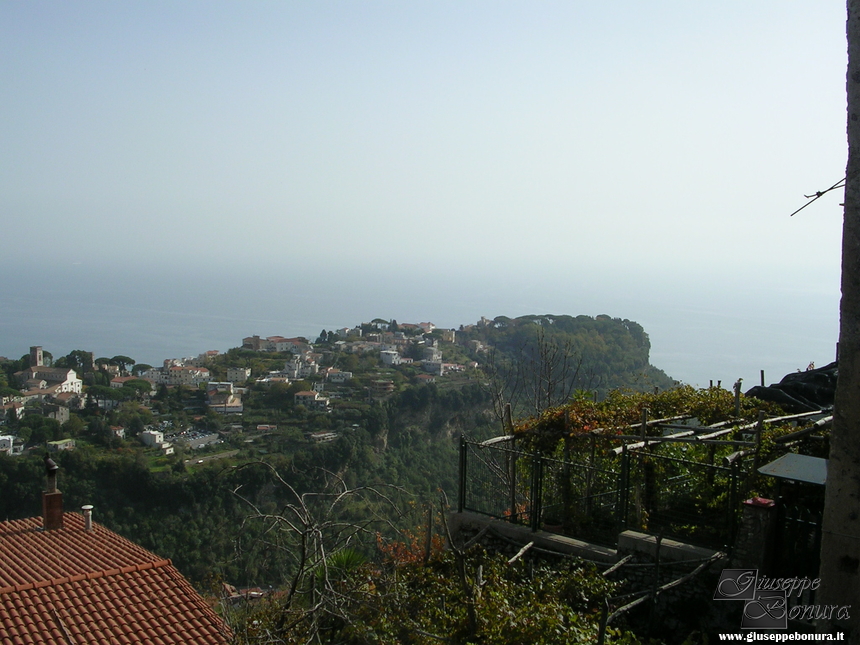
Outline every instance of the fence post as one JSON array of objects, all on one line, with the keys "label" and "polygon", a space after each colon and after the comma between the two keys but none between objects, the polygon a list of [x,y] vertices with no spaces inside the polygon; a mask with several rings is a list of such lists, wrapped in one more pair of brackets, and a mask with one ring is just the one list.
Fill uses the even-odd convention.
[{"label": "fence post", "polygon": [[753,465],[753,477],[757,472],[757,470],[760,463],[760,450],[764,426],[764,422],[766,415],[764,410],[758,410],[758,417],[756,426],[755,449]]},{"label": "fence post", "polygon": [[508,493],[509,497],[510,518],[512,522],[517,523],[519,520],[517,510],[516,488],[517,468],[517,453],[512,450],[506,451],[506,462],[508,467],[509,489]]},{"label": "fence post", "polygon": [[731,462],[730,492],[729,505],[728,509],[729,515],[729,531],[728,542],[726,546],[727,553],[731,556],[734,549],[737,531],[738,484],[739,468],[740,459]]},{"label": "fence post", "polygon": [[570,476],[571,478],[570,457],[570,409],[566,408],[564,414],[564,446],[563,450],[562,483],[562,501],[563,505],[562,514],[562,528],[568,528],[571,522],[571,502],[572,494]]},{"label": "fence post", "polygon": [[592,430],[590,434],[590,456],[587,470],[586,491],[585,514],[586,518],[591,518],[591,514],[593,509],[593,502],[592,497],[594,473],[595,466],[594,466],[596,450],[596,438]]},{"label": "fence post", "polygon": [[629,454],[627,450],[626,444],[622,444],[622,452],[621,471],[619,475],[619,487],[618,502],[616,508],[616,515],[617,533],[620,533],[626,529],[627,517],[627,508],[629,501]]},{"label": "fence post", "polygon": [[539,455],[535,455],[533,459],[533,465],[531,487],[530,525],[533,532],[539,530],[540,526],[542,511],[542,492],[543,458]]},{"label": "fence post", "polygon": [[647,633],[651,633],[655,616],[658,599],[658,590],[660,586],[660,564],[661,566],[660,555],[661,545],[663,540],[662,533],[656,536],[655,562],[654,571],[654,578],[650,595],[651,601],[649,611],[648,626]]},{"label": "fence post", "polygon": [[[517,454],[512,450],[506,453],[506,464],[508,468],[509,488],[509,498],[510,518],[513,523],[518,523],[519,519],[517,511],[516,498],[516,482]],[[503,422],[506,434],[513,435],[512,411],[511,402],[505,403]]]},{"label": "fence post", "polygon": [[714,486],[715,474],[716,470],[714,466],[715,464],[716,444],[710,444],[708,451],[708,462],[709,468],[707,468],[707,482],[709,486]]},{"label": "fence post", "polygon": [[465,505],[466,485],[467,463],[467,447],[465,438],[462,434],[460,437],[459,465],[458,500],[458,512],[463,513]]}]

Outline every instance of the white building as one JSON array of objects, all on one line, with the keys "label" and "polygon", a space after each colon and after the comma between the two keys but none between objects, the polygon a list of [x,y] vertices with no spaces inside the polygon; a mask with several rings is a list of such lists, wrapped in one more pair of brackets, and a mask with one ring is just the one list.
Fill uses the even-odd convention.
[{"label": "white building", "polygon": [[200,354],[196,358],[188,359],[187,363],[192,366],[196,367],[200,367],[204,366],[208,364],[218,356],[220,352],[217,350],[210,350]]},{"label": "white building", "polygon": [[425,346],[423,349],[423,357],[425,361],[431,361],[436,362],[442,360],[442,354],[441,350],[434,346]]},{"label": "white building", "polygon": [[441,361],[435,361],[424,360],[422,363],[422,367],[426,372],[440,376],[444,375],[444,363]]},{"label": "white building", "polygon": [[307,435],[310,440],[319,443],[325,443],[333,441],[338,438],[338,434],[335,432],[318,432],[314,433],[308,433]]},{"label": "white building", "polygon": [[[208,383],[211,377],[208,369],[204,367],[196,367],[180,365],[172,365],[162,368],[154,368],[145,372],[143,376],[145,380],[150,380],[157,384],[196,386],[202,383]],[[169,359],[164,363],[172,363],[176,359]]]},{"label": "white building", "polygon": [[154,430],[146,430],[138,434],[142,442],[149,447],[154,447],[164,443],[164,436],[163,432]]},{"label": "white building", "polygon": [[306,359],[296,356],[292,360],[287,362],[283,371],[283,374],[290,378],[296,379],[299,378],[304,378],[318,374],[319,370],[319,366],[315,361]]},{"label": "white building", "polygon": [[279,336],[275,336],[263,338],[256,335],[251,337],[247,337],[243,339],[243,348],[250,349],[257,351],[282,352],[290,352],[296,354],[300,354],[309,350],[310,346],[304,338],[286,338]]},{"label": "white building", "polygon": [[239,383],[247,381],[251,375],[251,369],[243,367],[228,367],[226,377],[228,382]]},{"label": "white building", "polygon": [[203,367],[196,367],[178,366],[172,367],[167,371],[167,384],[172,385],[183,385],[194,386],[210,381],[210,374],[208,369]]},{"label": "white building", "polygon": [[352,379],[353,373],[349,371],[332,370],[328,372],[327,376],[327,380],[334,384],[344,383]]},{"label": "white building", "polygon": [[207,402],[209,409],[222,414],[241,414],[243,411],[243,404],[241,396],[234,389],[232,382],[210,382],[207,386]]},{"label": "white building", "polygon": [[65,392],[82,393],[83,383],[73,369],[45,367],[46,366],[32,366],[15,374],[19,382],[28,389],[36,389],[49,390],[53,394]]},{"label": "white building", "polygon": [[380,352],[380,357],[383,364],[392,366],[401,364],[401,357],[399,352],[391,350],[384,350]]},{"label": "white building", "polygon": [[328,398],[315,391],[304,391],[295,393],[294,397],[296,404],[304,405],[307,409],[324,410],[328,409],[330,402]]},{"label": "white building", "polygon": [[336,330],[336,334],[341,338],[354,337],[362,337],[363,333],[362,327],[355,327],[353,328],[343,328]]}]

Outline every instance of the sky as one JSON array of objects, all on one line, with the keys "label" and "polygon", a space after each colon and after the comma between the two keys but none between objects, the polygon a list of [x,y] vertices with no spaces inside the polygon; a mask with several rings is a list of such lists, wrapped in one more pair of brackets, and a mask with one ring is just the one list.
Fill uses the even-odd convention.
[{"label": "sky", "polygon": [[[112,331],[142,337],[174,315],[184,319],[160,334],[165,354],[229,348],[251,333],[292,335],[384,317],[456,326],[487,317],[536,313],[608,315],[636,320],[651,334],[653,363],[684,382],[756,380],[761,368],[773,376],[832,360],[838,335],[841,197],[837,190],[790,218],[810,194],[842,179],[845,167],[845,6],[820,0],[695,2],[235,2],[0,2],[0,354],[18,357],[32,344],[51,344],[60,355],[88,341],[100,355],[127,354],[92,329],[110,317]],[[152,362],[157,349],[135,345]]]}]

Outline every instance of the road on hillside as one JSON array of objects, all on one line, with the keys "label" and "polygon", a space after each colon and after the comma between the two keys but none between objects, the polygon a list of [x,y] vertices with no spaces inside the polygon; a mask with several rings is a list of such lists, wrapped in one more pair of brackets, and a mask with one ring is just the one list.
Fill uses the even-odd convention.
[{"label": "road on hillside", "polygon": [[239,450],[233,450],[212,455],[208,455],[195,459],[186,459],[185,462],[187,464],[202,464],[208,461],[232,457],[238,454]]}]

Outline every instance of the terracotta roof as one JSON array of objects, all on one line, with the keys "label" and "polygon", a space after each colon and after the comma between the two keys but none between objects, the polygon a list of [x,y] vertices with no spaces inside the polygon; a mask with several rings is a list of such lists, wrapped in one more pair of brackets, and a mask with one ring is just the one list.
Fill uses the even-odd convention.
[{"label": "terracotta roof", "polygon": [[171,563],[95,523],[92,531],[85,531],[83,517],[75,513],[64,513],[64,528],[44,532],[41,518],[0,522],[0,642],[11,645],[59,643],[69,644],[108,643],[114,644],[149,643],[156,645],[181,644],[226,644],[230,631]]}]

